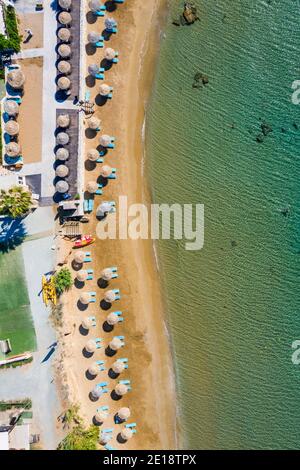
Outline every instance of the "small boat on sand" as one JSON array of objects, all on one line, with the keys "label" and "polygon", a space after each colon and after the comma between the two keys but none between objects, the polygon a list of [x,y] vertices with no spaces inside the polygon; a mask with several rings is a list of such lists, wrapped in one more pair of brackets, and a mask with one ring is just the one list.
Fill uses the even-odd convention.
[{"label": "small boat on sand", "polygon": [[79,248],[87,246],[95,242],[95,238],[90,235],[84,235],[86,236],[82,236],[80,239],[76,240],[73,246],[73,248]]}]

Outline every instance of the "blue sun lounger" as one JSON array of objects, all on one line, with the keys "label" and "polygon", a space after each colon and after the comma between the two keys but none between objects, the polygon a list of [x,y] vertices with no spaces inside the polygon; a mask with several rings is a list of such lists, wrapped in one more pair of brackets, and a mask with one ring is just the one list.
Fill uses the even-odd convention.
[{"label": "blue sun lounger", "polygon": [[91,254],[90,252],[85,252],[85,256],[86,256],[84,260],[84,262],[90,262],[92,261]]},{"label": "blue sun lounger", "polygon": [[94,78],[98,79],[103,80],[105,79],[105,75],[102,73],[98,73],[93,75],[94,77]]},{"label": "blue sun lounger", "polygon": [[126,0],[113,0],[114,3],[123,4],[125,1]]},{"label": "blue sun lounger", "polygon": [[105,406],[102,406],[98,408],[97,407],[97,411],[101,411],[99,410],[105,411],[109,411],[109,406],[103,405]]},{"label": "blue sun lounger", "polygon": [[125,336],[121,335],[120,335],[116,337],[119,339],[122,340],[126,339],[125,338]]},{"label": "blue sun lounger", "polygon": [[92,321],[92,326],[95,327],[96,327],[96,317],[94,316],[89,316],[91,317],[87,317]]},{"label": "blue sun lounger", "polygon": [[93,269],[89,269],[91,270],[87,270],[87,274],[88,274],[87,280],[92,280],[93,278]]},{"label": "blue sun lounger", "polygon": [[95,42],[95,47],[98,48],[103,48],[104,46],[104,40],[102,40],[98,41],[96,44]]},{"label": "blue sun lounger", "polygon": [[107,387],[108,383],[109,382],[101,382],[97,384],[97,387]]},{"label": "blue sun lounger", "polygon": [[[92,13],[96,16],[103,17],[105,16],[105,10],[103,10],[101,11],[94,12]],[[101,8],[105,8],[106,10],[106,7],[105,6],[101,6]]]},{"label": "blue sun lounger", "polygon": [[105,444],[104,448],[109,451],[113,451],[118,450],[108,444]]},{"label": "blue sun lounger", "polygon": [[115,26],[114,28],[111,28],[107,29],[106,27],[106,31],[109,33],[115,34],[119,31],[118,30]]},{"label": "blue sun lounger", "polygon": [[118,361],[125,363],[129,362],[128,361],[128,358],[119,358]]},{"label": "blue sun lounger", "polygon": [[113,293],[114,292],[116,296],[116,300],[120,300],[121,296],[120,294],[120,290],[118,289],[113,289]]},{"label": "blue sun lounger", "polygon": [[85,96],[85,101],[88,102],[89,102],[91,94],[91,92],[90,91],[86,91]]},{"label": "blue sun lounger", "polygon": [[113,433],[114,429],[115,428],[107,428],[109,429],[104,429],[100,432],[103,433]]},{"label": "blue sun lounger", "polygon": [[116,168],[112,168],[112,173],[106,178],[109,179],[115,179],[117,178],[116,171],[117,171]]},{"label": "blue sun lounger", "polygon": [[119,383],[122,384],[126,385],[130,385],[131,381],[130,383],[130,380],[120,380]]},{"label": "blue sun lounger", "polygon": [[130,428],[131,429],[136,427],[136,423],[129,423],[131,424],[126,424],[125,426],[126,428]]}]

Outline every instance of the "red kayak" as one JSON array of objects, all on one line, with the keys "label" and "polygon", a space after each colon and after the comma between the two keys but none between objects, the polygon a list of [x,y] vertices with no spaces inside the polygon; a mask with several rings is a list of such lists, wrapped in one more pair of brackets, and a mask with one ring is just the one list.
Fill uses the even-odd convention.
[{"label": "red kayak", "polygon": [[81,248],[91,244],[95,242],[95,238],[90,235],[86,235],[80,238],[80,239],[75,241],[73,248]]}]

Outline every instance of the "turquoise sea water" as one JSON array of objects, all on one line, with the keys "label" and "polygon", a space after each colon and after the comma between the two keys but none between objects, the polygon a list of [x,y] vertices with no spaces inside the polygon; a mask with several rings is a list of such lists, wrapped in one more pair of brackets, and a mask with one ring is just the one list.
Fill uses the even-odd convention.
[{"label": "turquoise sea water", "polygon": [[[171,18],[177,15],[183,2],[179,0],[171,0],[171,13],[162,44],[157,74],[147,119],[147,154],[154,201],[168,203],[205,203],[205,244],[203,250],[196,252],[184,251],[184,241],[160,241],[158,248],[174,352],[183,443],[184,448],[300,448],[300,367],[291,363],[292,342],[300,337],[300,207],[299,200],[300,178],[300,107],[291,103],[292,82],[300,77],[300,5],[298,1],[263,0],[196,0],[202,20],[189,27],[176,27],[171,24]],[[198,70],[208,76],[209,84],[201,89],[192,89],[193,79]],[[255,142],[262,122],[270,124],[273,130],[261,143]],[[285,215],[280,211],[289,207],[289,213]]]}]

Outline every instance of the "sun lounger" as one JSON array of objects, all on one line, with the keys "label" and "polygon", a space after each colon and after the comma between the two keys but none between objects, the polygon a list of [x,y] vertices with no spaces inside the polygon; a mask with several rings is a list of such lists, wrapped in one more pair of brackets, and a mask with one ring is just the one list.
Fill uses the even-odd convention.
[{"label": "sun lounger", "polygon": [[105,16],[105,11],[96,11],[98,12],[94,12],[92,13],[96,16],[103,17]]},{"label": "sun lounger", "polygon": [[107,444],[104,446],[106,450],[110,451],[114,451],[117,450],[108,444]]},{"label": "sun lounger", "polygon": [[89,292],[88,294],[92,297],[96,297],[96,292]]},{"label": "sun lounger", "polygon": [[128,423],[130,424],[125,424],[125,428],[130,428],[128,429],[135,428],[136,428],[136,423]]},{"label": "sun lounger", "polygon": [[109,406],[105,405],[100,407],[96,410],[99,411],[97,410],[108,411],[109,410]]},{"label": "sun lounger", "polygon": [[108,99],[112,99],[112,93],[111,93],[107,95],[106,98]]},{"label": "sun lounger", "polygon": [[84,262],[90,262],[92,261],[91,254],[90,252],[85,252],[85,256],[86,256],[84,260]]},{"label": "sun lounger", "polygon": [[118,359],[118,361],[122,362],[126,363],[124,362],[128,362],[128,358],[122,358]]},{"label": "sun lounger", "polygon": [[118,316],[122,315],[122,311],[117,311],[113,312],[114,314]]},{"label": "sun lounger", "polygon": [[98,48],[103,48],[104,47],[104,43],[103,40],[98,41],[96,44],[95,42],[95,47]]},{"label": "sun lounger", "polygon": [[130,385],[130,380],[120,380],[119,383],[122,384],[126,385]]},{"label": "sun lounger", "polygon": [[100,360],[95,362],[99,365],[105,364],[104,363],[104,361],[102,360]]},{"label": "sun lounger", "polygon": [[117,336],[118,339],[123,340],[125,339],[125,336],[120,335],[122,336]]},{"label": "sun lounger", "polygon": [[100,388],[104,387],[107,387],[108,383],[106,382],[100,382],[102,383],[98,383],[97,386],[98,387],[102,387]]},{"label": "sun lounger", "polygon": [[100,432],[103,433],[113,433],[114,429],[115,428],[107,428],[109,429],[104,429]]},{"label": "sun lounger", "polygon": [[92,212],[94,207],[94,201],[93,199],[89,199],[88,202],[88,212]]},{"label": "sun lounger", "polygon": [[91,92],[90,91],[86,91],[85,96],[85,101],[89,102],[88,101],[90,100]]},{"label": "sun lounger", "polygon": [[96,320],[95,316],[89,316],[91,317],[87,317],[92,321],[92,326],[95,327],[96,325]]},{"label": "sun lounger", "polygon": [[102,80],[106,79],[105,78],[104,74],[101,74],[100,73],[92,75],[94,76],[94,78]]},{"label": "sun lounger", "polygon": [[115,3],[123,4],[125,0],[113,0],[114,4]]}]

